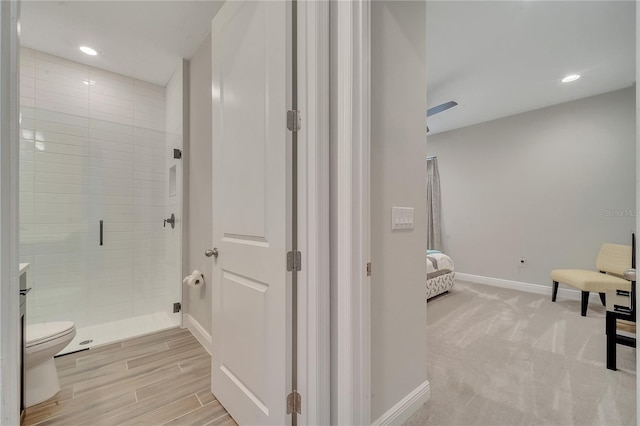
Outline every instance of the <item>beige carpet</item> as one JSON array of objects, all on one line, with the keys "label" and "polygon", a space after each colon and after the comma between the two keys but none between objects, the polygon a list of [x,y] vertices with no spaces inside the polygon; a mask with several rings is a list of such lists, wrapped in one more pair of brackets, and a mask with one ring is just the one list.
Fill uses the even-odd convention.
[{"label": "beige carpet", "polygon": [[636,386],[635,349],[618,345],[618,371],[606,370],[604,306],[590,302],[587,317],[580,317],[580,301],[563,299],[559,294],[556,304],[551,302],[552,297],[457,281],[451,292],[428,303],[427,311],[428,379],[431,385],[432,398],[405,424],[417,425],[636,425]]}]

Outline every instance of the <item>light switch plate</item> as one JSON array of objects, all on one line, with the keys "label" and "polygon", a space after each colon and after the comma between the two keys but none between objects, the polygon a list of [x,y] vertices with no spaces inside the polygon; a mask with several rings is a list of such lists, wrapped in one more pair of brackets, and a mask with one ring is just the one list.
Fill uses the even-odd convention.
[{"label": "light switch plate", "polygon": [[392,207],[392,230],[400,230],[413,229],[414,217],[414,208],[406,207]]}]

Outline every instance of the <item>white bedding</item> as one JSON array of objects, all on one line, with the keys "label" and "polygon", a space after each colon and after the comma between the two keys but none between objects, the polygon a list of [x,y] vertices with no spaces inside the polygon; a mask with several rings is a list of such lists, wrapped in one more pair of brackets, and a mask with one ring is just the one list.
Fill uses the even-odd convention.
[{"label": "white bedding", "polygon": [[449,273],[454,271],[454,265],[452,259],[448,256],[442,253],[434,253],[426,255],[427,275],[427,279],[435,278],[435,277]]}]

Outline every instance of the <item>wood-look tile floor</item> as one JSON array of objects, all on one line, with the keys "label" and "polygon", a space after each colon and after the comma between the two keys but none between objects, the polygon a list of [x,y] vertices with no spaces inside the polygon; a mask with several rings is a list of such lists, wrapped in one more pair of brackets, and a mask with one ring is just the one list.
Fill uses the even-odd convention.
[{"label": "wood-look tile floor", "polygon": [[61,389],[53,398],[26,409],[25,425],[62,425],[67,426],[102,425],[106,426],[127,425],[192,425],[229,426],[237,425],[210,391],[210,356],[188,330],[175,328],[145,336],[55,358]]}]

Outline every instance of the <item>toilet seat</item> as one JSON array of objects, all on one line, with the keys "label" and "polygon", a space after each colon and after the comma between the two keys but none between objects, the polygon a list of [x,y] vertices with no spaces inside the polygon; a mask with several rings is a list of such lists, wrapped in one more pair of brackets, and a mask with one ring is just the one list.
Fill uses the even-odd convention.
[{"label": "toilet seat", "polygon": [[58,322],[50,322],[28,325],[26,328],[26,342],[25,344],[26,348],[31,348],[35,346],[43,344],[67,335],[75,331],[75,326],[73,322],[69,321],[60,321]]}]

